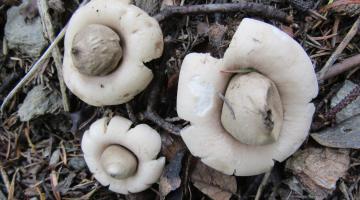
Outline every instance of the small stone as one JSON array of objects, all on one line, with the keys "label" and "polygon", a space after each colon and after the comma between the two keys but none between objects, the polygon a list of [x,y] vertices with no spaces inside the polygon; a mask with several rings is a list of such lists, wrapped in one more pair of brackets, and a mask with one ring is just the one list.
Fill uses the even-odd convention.
[{"label": "small stone", "polygon": [[[336,122],[338,123],[343,121],[349,118],[358,114],[360,114],[360,99],[359,97],[351,103],[342,110],[336,114]],[[348,80],[346,80],[343,86],[331,100],[331,107],[334,107],[352,91],[357,85],[354,83]]]},{"label": "small stone", "polygon": [[18,111],[18,115],[19,115],[21,121],[28,121],[39,116],[46,114],[54,113],[62,107],[61,97],[55,93],[46,89],[43,86],[39,85],[33,88],[27,95],[23,103],[20,107]]},{"label": "small stone", "polygon": [[74,169],[77,170],[81,170],[85,168],[86,167],[86,163],[83,157],[72,157],[74,158],[70,158],[69,161],[68,165],[69,167]]},{"label": "small stone", "polygon": [[43,34],[43,30],[40,17],[35,17],[31,20],[26,21],[25,17],[21,13],[21,5],[17,7],[14,6],[7,10],[7,21],[5,27],[5,37],[8,43],[9,49],[20,51],[22,53],[32,57],[38,57],[43,49],[47,46],[47,42]]}]

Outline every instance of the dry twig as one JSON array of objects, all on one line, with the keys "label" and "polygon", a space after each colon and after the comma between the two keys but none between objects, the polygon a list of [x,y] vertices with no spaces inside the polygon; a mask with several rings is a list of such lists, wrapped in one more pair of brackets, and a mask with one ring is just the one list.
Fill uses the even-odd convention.
[{"label": "dry twig", "polygon": [[2,165],[2,163],[0,163],[0,172],[2,180],[8,193],[9,193],[10,189],[10,182],[7,174]]},{"label": "dry twig", "polygon": [[353,56],[346,59],[341,62],[336,64],[329,68],[329,69],[326,74],[322,77],[322,80],[325,80],[336,76],[340,74],[358,66],[360,66],[360,54]]},{"label": "dry twig", "polygon": [[272,169],[271,169],[267,172],[266,172],[257,191],[255,198],[255,200],[259,200],[261,197],[263,191],[265,187],[268,182],[269,178],[271,174]]},{"label": "dry twig", "polygon": [[267,6],[262,4],[242,1],[244,2],[236,3],[212,4],[195,5],[181,6],[172,6],[164,8],[161,12],[153,17],[159,21],[162,21],[172,16],[177,15],[185,15],[200,14],[233,12],[238,12],[240,11],[255,15],[262,16],[265,18],[275,19],[282,22],[287,23],[293,23],[293,18],[285,13],[271,6]]},{"label": "dry twig", "polygon": [[50,178],[51,186],[53,194],[54,195],[56,200],[61,200],[61,196],[59,191],[56,190],[56,186],[58,185],[58,179],[57,172],[54,170],[52,170],[50,174]]},{"label": "dry twig", "polygon": [[[52,52],[52,57],[53,57],[57,72],[57,74],[60,86],[60,90],[62,95],[62,100],[64,111],[69,111],[69,104],[66,92],[66,88],[63,77],[62,68],[62,55],[58,46],[56,44]],[[50,41],[53,42],[55,39],[54,29],[51,21],[51,17],[49,13],[48,12],[49,8],[46,0],[37,0],[37,3],[41,20],[43,25],[44,32]]]},{"label": "dry twig", "polygon": [[15,186],[16,178],[19,170],[18,167],[15,171],[15,172],[12,177],[12,179],[8,193],[8,200],[14,200],[15,198],[14,199],[15,190]]},{"label": "dry twig", "polygon": [[223,101],[230,111],[232,115],[234,121],[235,119],[236,121],[236,116],[234,110],[231,105],[231,104],[227,98],[222,94],[219,92],[218,94],[219,98]]},{"label": "dry twig", "polygon": [[151,109],[149,109],[142,113],[142,117],[151,121],[159,126],[165,130],[175,135],[179,136],[181,128],[176,126],[176,125],[170,123],[165,120],[159,116],[156,112]]},{"label": "dry twig", "polygon": [[310,8],[307,12],[312,15],[323,20],[327,20],[328,19],[324,16],[320,14],[315,10],[311,9]]},{"label": "dry twig", "polygon": [[163,77],[159,75],[159,74],[155,68],[155,76],[154,81],[151,86],[150,89],[150,93],[148,99],[148,103],[146,111],[140,114],[140,118],[146,119],[151,121],[156,124],[160,127],[169,132],[175,135],[180,135],[180,132],[181,128],[173,124],[168,122],[160,116],[158,114],[155,110],[156,103],[158,102],[158,96],[160,92],[160,88],[161,84],[163,81]]},{"label": "dry twig", "polygon": [[[341,17],[340,16],[336,16],[335,19],[334,24],[332,30],[332,34],[338,34],[338,30],[340,22]],[[337,42],[337,37],[333,37],[331,41],[331,46],[334,47],[335,47],[335,46]]]},{"label": "dry twig", "polygon": [[349,43],[351,40],[357,33],[360,26],[360,16],[359,16],[345,37],[332,54],[324,66],[318,74],[319,80],[323,80],[325,75],[329,69],[335,62],[339,56]]}]

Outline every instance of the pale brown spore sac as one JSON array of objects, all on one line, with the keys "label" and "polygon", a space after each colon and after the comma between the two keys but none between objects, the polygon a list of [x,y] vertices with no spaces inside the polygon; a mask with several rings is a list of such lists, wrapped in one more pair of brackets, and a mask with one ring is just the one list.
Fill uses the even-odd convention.
[{"label": "pale brown spore sac", "polygon": [[221,121],[225,129],[234,137],[242,143],[253,145],[262,145],[272,143],[278,139],[283,121],[283,110],[280,96],[275,84],[268,78],[256,72],[252,72],[247,74],[239,74],[232,77],[226,91],[225,97],[228,101],[234,112],[233,115],[230,109],[224,103],[222,110]]},{"label": "pale brown spore sac", "polygon": [[74,65],[80,73],[90,76],[102,76],[106,75],[115,70],[118,66],[123,54],[122,48],[120,42],[120,38],[118,34],[110,28],[106,26],[98,24],[90,24],[76,34],[73,41],[73,45],[71,51],[72,60]]},{"label": "pale brown spore sac", "polygon": [[101,162],[103,167],[107,174],[116,179],[123,179],[127,178],[131,176],[136,172],[137,166],[137,162],[136,157],[133,155],[134,154],[125,148],[119,145],[111,145],[105,149],[101,156]]}]

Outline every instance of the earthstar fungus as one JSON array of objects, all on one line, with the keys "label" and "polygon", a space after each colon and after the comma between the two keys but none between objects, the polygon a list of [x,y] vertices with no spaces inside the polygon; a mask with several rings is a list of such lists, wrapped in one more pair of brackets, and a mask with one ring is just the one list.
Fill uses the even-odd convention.
[{"label": "earthstar fungus", "polygon": [[161,29],[157,21],[151,17],[144,11],[134,5],[130,5],[127,0],[93,0],[77,10],[71,17],[65,37],[65,48],[63,69],[64,79],[67,86],[73,93],[86,103],[96,106],[113,105],[124,103],[130,100],[147,86],[153,78],[152,72],[143,64],[161,56],[163,51],[163,37]]},{"label": "earthstar fungus", "polygon": [[[246,176],[255,175],[268,171],[274,164],[274,160],[282,162],[298,149],[307,136],[314,111],[314,106],[310,101],[318,94],[318,84],[311,60],[301,46],[285,33],[273,26],[260,21],[244,18],[240,24],[225,54],[223,59],[216,59],[207,54],[192,53],[186,56],[183,62],[179,78],[177,102],[177,111],[179,116],[192,124],[181,130],[181,136],[192,154],[201,158],[202,162],[215,169],[229,175]],[[224,101],[218,96],[225,93]],[[238,72],[234,77],[229,71]]]},{"label": "earthstar fungus", "polygon": [[139,192],[145,190],[158,180],[165,164],[165,158],[163,157],[156,159],[161,147],[161,139],[158,133],[153,129],[147,125],[141,124],[130,129],[132,122],[122,117],[117,116],[110,119],[105,117],[94,122],[84,134],[81,145],[82,150],[84,153],[84,157],[88,167],[98,181],[105,186],[109,186],[110,190],[123,194]]}]

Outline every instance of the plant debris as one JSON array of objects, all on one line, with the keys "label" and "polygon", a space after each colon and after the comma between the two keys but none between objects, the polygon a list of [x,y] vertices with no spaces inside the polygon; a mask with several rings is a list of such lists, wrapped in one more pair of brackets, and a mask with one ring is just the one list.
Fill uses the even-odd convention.
[{"label": "plant debris", "polygon": [[182,161],[185,154],[185,150],[180,150],[165,168],[161,177],[160,178],[159,189],[162,196],[165,197],[172,191],[173,191],[180,187],[181,183],[180,173],[182,168]]},{"label": "plant debris", "polygon": [[[61,71],[63,50],[63,38],[68,20],[80,5],[84,5],[87,1],[41,0],[0,0],[1,51],[0,56],[0,100],[2,110],[0,120],[0,199],[70,199],[125,199],[129,200],[162,199],[178,200],[185,199],[252,199],[256,198],[265,199],[340,199],[358,200],[360,196],[360,132],[359,89],[360,79],[359,60],[360,38],[358,34],[360,5],[358,0],[337,0],[321,1],[299,0],[249,0],[245,1],[203,0],[186,1],[182,0],[132,0],[160,22],[165,40],[165,49],[162,57],[147,64],[155,74],[154,80],[146,90],[125,105],[94,107],[86,105],[62,87]],[[244,17],[256,18],[278,27],[300,43],[312,60],[319,79],[319,94],[313,101],[316,108],[311,136],[298,152],[285,163],[277,163],[267,176],[235,177],[222,174],[206,166],[191,155],[180,137],[180,130],[190,124],[176,116],[176,96],[179,73],[184,56],[192,52],[209,53],[217,57],[222,57],[238,25]],[[117,115],[129,118],[136,124],[145,123],[158,131],[162,139],[161,156],[166,157],[166,168],[159,182],[144,192],[123,196],[110,191],[95,180],[86,166],[80,147],[82,134],[92,122],[101,117]],[[223,71],[218,73],[251,73],[250,69],[242,71]],[[68,111],[64,110],[62,99],[68,102]]]}]

